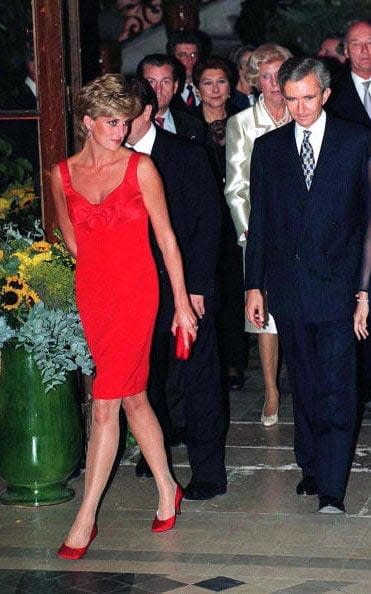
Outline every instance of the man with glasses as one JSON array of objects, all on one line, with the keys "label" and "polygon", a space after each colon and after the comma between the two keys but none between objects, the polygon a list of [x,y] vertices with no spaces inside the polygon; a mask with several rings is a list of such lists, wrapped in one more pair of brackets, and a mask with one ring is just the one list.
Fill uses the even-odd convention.
[{"label": "man with glasses", "polygon": [[185,78],[184,84],[180,85],[178,92],[173,98],[171,107],[191,113],[195,111],[200,102],[200,97],[198,91],[193,83],[192,76],[194,66],[204,58],[204,50],[201,38],[196,32],[184,31],[177,31],[170,38],[167,45],[167,52],[169,56],[175,57],[178,61],[183,66]]}]

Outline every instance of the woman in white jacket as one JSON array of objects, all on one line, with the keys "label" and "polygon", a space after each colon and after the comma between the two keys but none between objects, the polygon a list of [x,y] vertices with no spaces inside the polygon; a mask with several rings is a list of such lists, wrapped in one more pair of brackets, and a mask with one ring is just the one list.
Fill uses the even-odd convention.
[{"label": "woman in white jacket", "polygon": [[[245,246],[249,226],[250,206],[250,163],[254,142],[256,138],[289,122],[290,117],[277,81],[277,74],[281,64],[292,55],[288,50],[276,44],[270,43],[258,47],[250,57],[248,74],[250,82],[261,92],[255,105],[229,118],[226,133],[226,176],[225,195],[237,233],[239,245]],[[265,327],[259,331],[246,320],[246,331],[253,333],[259,333],[258,340],[265,390],[265,399],[261,419],[263,425],[268,427],[278,423],[279,393],[277,382],[278,358],[278,339],[276,327],[273,317],[269,314],[267,308],[267,321]]]}]

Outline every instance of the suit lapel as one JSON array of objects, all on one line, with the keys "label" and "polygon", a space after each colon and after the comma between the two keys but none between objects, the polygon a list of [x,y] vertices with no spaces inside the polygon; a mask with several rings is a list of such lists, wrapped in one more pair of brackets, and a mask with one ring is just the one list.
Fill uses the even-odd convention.
[{"label": "suit lapel", "polygon": [[298,190],[308,192],[303,173],[302,166],[299,154],[296,143],[295,134],[295,122],[293,121],[285,127],[287,135],[287,151],[290,156],[289,161],[289,173],[292,178],[294,185],[298,184]]},{"label": "suit lapel", "polygon": [[256,136],[261,136],[267,132],[272,131],[272,121],[266,111],[260,105],[259,100],[253,105],[254,124],[256,129],[259,130],[259,134]]},{"label": "suit lapel", "polygon": [[320,152],[318,158],[317,164],[315,168],[311,186],[309,192],[311,192],[315,190],[318,183],[321,183],[321,189],[324,185],[326,180],[322,178],[324,173],[328,179],[328,173],[331,168],[331,164],[333,161],[333,155],[338,151],[338,136],[335,121],[327,114],[326,124]]}]

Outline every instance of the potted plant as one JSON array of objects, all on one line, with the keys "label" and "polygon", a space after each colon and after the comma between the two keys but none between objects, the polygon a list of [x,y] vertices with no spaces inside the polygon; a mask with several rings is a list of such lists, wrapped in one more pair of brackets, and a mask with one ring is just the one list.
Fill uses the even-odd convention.
[{"label": "potted plant", "polygon": [[73,490],[66,487],[67,478],[75,468],[81,453],[81,430],[77,403],[75,397],[75,372],[79,367],[86,376],[92,373],[93,367],[74,302],[73,275],[74,262],[61,241],[51,244],[45,241],[40,222],[36,221],[31,231],[21,233],[13,223],[4,223],[0,238],[0,432],[3,441],[0,450],[0,476],[7,482],[7,489],[0,497],[0,501],[7,504],[42,505],[62,502],[74,496]]}]

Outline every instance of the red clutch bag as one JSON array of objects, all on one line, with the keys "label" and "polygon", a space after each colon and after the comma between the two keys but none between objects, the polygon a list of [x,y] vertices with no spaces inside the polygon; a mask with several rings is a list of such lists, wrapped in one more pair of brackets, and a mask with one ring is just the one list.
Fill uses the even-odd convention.
[{"label": "red clutch bag", "polygon": [[182,360],[188,360],[191,354],[191,349],[193,341],[192,334],[188,333],[189,346],[186,348],[183,337],[182,329],[178,326],[176,329],[175,344],[175,358]]}]

